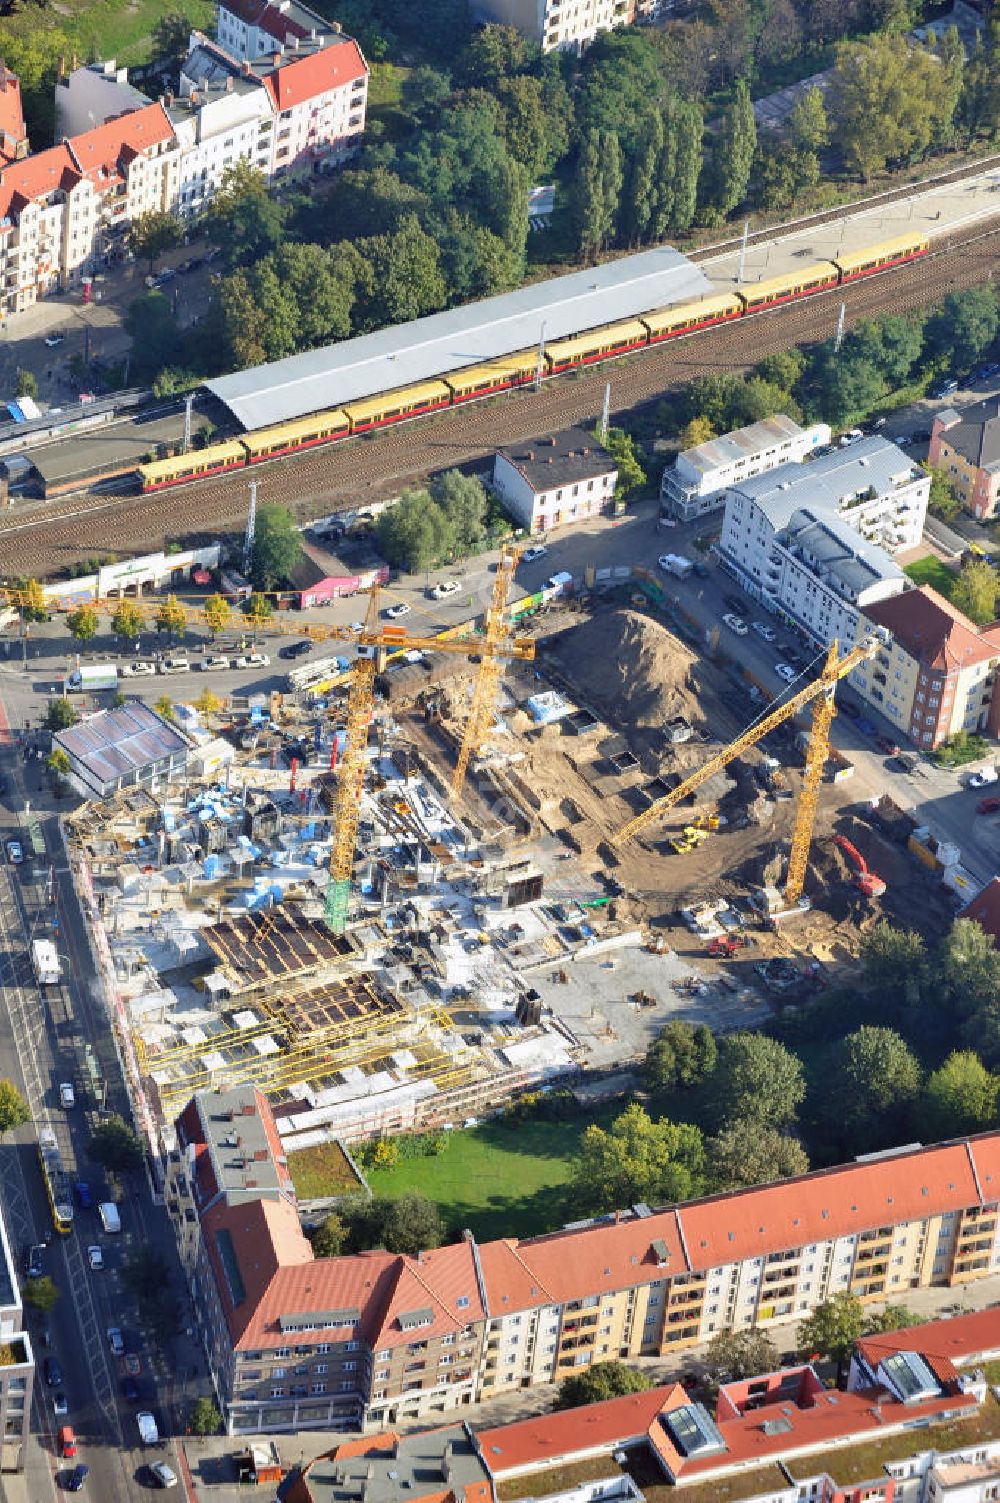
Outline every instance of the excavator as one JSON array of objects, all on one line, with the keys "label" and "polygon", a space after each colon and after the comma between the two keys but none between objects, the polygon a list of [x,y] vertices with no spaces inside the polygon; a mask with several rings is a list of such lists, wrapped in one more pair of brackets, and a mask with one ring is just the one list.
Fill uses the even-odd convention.
[{"label": "excavator", "polygon": [[844,854],[855,869],[853,880],[854,884],[865,897],[872,898],[883,896],[887,888],[885,880],[870,870],[864,858],[854,845],[847,837],[838,834],[833,836],[833,841]]}]

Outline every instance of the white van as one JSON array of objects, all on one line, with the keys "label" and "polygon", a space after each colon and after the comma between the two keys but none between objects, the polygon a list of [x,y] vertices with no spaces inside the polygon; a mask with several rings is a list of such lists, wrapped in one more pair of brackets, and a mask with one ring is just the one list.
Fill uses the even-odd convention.
[{"label": "white van", "polygon": [[104,1231],[110,1234],[121,1233],[121,1221],[118,1208],[113,1202],[103,1202],[98,1204],[98,1212]]},{"label": "white van", "polygon": [[148,1446],[158,1445],[159,1440],[158,1428],[154,1416],[149,1411],[139,1411],[136,1416],[137,1425],[142,1443]]}]

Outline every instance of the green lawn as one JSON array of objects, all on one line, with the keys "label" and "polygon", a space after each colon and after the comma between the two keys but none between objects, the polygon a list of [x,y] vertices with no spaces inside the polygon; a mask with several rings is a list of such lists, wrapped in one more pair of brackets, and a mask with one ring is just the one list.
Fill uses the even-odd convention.
[{"label": "green lawn", "polygon": [[54,25],[63,27],[80,47],[82,55],[114,59],[120,64],[134,65],[150,60],[152,53],[152,35],[157,22],[167,14],[182,14],[192,26],[214,35],[215,7],[211,0],[62,0],[58,7],[44,13]]},{"label": "green lawn", "polygon": [[583,1130],[592,1121],[604,1126],[622,1109],[618,1106],[607,1111],[563,1122],[533,1122],[517,1125],[496,1121],[447,1134],[447,1145],[440,1155],[401,1160],[393,1170],[374,1170],[367,1174],[374,1195],[396,1196],[414,1190],[440,1205],[447,1226],[455,1232],[470,1227],[481,1241],[508,1235],[523,1237],[552,1230],[581,1214],[569,1187],[573,1161]]},{"label": "green lawn", "polygon": [[928,585],[949,600],[956,581],[956,574],[934,555],[929,555],[904,566],[904,572],[916,585]]}]

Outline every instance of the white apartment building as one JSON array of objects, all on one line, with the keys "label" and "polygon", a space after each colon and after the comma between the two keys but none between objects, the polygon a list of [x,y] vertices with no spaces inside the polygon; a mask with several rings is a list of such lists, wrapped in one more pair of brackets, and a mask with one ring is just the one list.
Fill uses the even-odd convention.
[{"label": "white apartment building", "polygon": [[680,453],[673,465],[662,476],[660,498],[662,511],[680,522],[686,522],[723,507],[728,487],[787,463],[800,462],[817,449],[830,443],[831,431],[828,425],[819,423],[803,428],[782,413],[717,437]]},{"label": "white apartment building", "polygon": [[856,445],[801,465],[787,465],[728,488],[719,550],[723,564],[762,605],[825,645],[835,634],[846,646],[856,639],[859,609],[904,591],[907,581],[889,555],[916,544],[922,533],[930,481],[894,443],[872,437]]},{"label": "white apartment building", "polygon": [[310,38],[331,37],[341,30],[337,23],[332,26],[316,13],[296,0],[228,0],[218,6],[217,37],[220,45],[235,59],[252,61],[276,50],[289,48]]},{"label": "white apartment building", "polygon": [[634,19],[635,0],[474,0],[473,13],[475,21],[484,24],[500,24],[514,27],[547,52],[558,48],[579,53],[601,32],[628,24]]},{"label": "white apartment building", "polygon": [[273,155],[274,118],[270,98],[248,63],[238,66],[210,41],[196,33],[192,35],[192,49],[180,72],[180,99],[168,95],[164,103],[180,143],[181,156],[176,209],[184,217],[204,209],[220,187],[224,170],[242,159],[270,178]]},{"label": "white apartment building", "polygon": [[496,451],[492,487],[512,518],[530,533],[542,533],[550,527],[564,525],[612,511],[618,472],[613,459],[597,440],[583,428],[572,428],[559,434]]}]

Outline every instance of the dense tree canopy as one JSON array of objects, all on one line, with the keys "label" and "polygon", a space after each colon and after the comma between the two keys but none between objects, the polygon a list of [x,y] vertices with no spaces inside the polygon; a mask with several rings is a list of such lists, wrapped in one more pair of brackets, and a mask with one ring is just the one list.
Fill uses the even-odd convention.
[{"label": "dense tree canopy", "polygon": [[782,1044],[765,1034],[742,1032],[726,1036],[722,1041],[715,1076],[718,1083],[718,1111],[723,1124],[738,1121],[780,1129],[793,1121],[805,1095],[805,1078],[801,1061]]},{"label": "dense tree canopy", "polygon": [[697,1085],[710,1076],[716,1064],[717,1048],[715,1038],[705,1024],[693,1024],[681,1019],[673,1019],[663,1027],[647,1051],[644,1074],[647,1085],[653,1090],[672,1089]]},{"label": "dense tree canopy", "polygon": [[642,1202],[653,1204],[690,1199],[700,1192],[704,1182],[704,1147],[700,1130],[691,1124],[670,1122],[666,1117],[654,1122],[638,1104],[632,1104],[606,1130],[592,1124],[583,1134],[575,1179],[580,1200],[595,1210],[611,1210]]},{"label": "dense tree canopy", "polygon": [[642,1372],[619,1362],[599,1362],[578,1374],[565,1378],[560,1385],[556,1406],[559,1410],[573,1408],[647,1390],[652,1386],[652,1379]]}]

